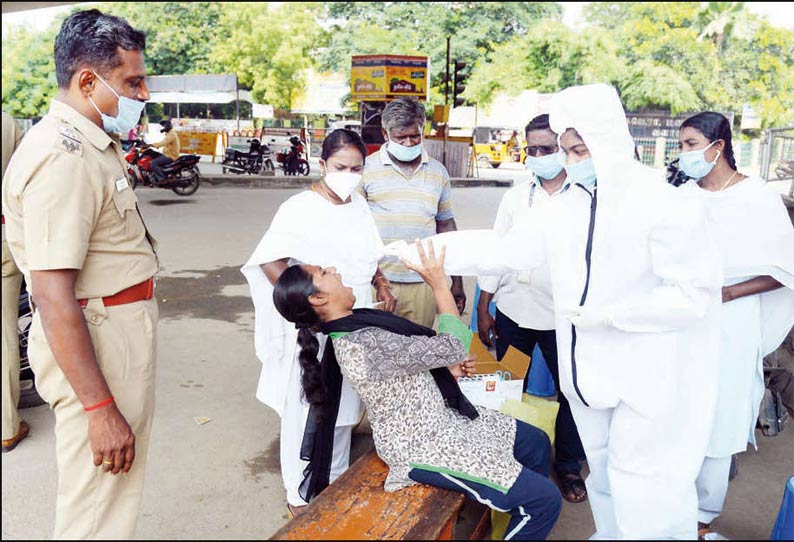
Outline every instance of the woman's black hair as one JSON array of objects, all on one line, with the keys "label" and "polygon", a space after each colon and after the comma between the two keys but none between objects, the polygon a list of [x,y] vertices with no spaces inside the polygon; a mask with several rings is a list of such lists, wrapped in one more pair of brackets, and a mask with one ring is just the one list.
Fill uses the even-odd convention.
[{"label": "woman's black hair", "polygon": [[320,405],[326,400],[326,388],[322,378],[321,365],[318,359],[319,343],[310,328],[320,322],[319,318],[309,301],[309,296],[317,292],[310,274],[297,264],[287,268],[280,276],[274,286],[273,298],[276,309],[287,321],[294,323],[299,330],[298,337],[298,344],[301,348],[299,359],[302,371],[301,379],[304,397],[310,405]]},{"label": "woman's black hair", "polygon": [[719,139],[724,141],[724,145],[723,154],[732,170],[737,170],[732,144],[732,134],[730,122],[724,115],[716,112],[707,111],[699,113],[686,119],[681,125],[680,129],[691,127],[701,132],[710,143]]},{"label": "woman's black hair", "polygon": [[336,129],[329,133],[324,140],[322,146],[321,157],[326,163],[328,159],[342,148],[348,145],[353,145],[360,151],[363,159],[366,160],[367,152],[366,146],[358,133],[352,130],[346,129]]}]

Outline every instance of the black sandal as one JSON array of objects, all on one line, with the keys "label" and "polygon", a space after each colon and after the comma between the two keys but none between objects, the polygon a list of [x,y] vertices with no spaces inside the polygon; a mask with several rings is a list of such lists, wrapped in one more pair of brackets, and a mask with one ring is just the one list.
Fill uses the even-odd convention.
[{"label": "black sandal", "polygon": [[[558,479],[560,486],[563,498],[569,502],[575,503],[584,502],[587,498],[587,489],[584,481],[578,473],[570,472],[572,473],[562,473],[558,475]],[[573,494],[573,498],[569,496]]]}]

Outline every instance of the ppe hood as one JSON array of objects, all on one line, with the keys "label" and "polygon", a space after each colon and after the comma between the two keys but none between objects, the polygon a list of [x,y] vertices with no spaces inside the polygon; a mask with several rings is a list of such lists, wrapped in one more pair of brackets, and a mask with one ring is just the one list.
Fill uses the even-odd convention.
[{"label": "ppe hood", "polygon": [[600,185],[621,170],[620,165],[631,167],[634,160],[634,142],[629,132],[624,109],[616,91],[613,87],[605,84],[592,84],[567,88],[553,95],[550,106],[549,120],[552,131],[561,135],[569,128],[576,129],[591,153]]}]

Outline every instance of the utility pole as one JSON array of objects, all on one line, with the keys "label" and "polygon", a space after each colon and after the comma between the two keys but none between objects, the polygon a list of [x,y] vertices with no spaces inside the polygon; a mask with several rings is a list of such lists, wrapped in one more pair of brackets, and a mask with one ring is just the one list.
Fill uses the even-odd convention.
[{"label": "utility pole", "polygon": [[449,35],[446,40],[446,66],[445,89],[445,105],[448,105],[449,101],[450,70],[450,39]]},{"label": "utility pole", "polygon": [[445,93],[445,105],[446,117],[444,123],[444,135],[442,157],[442,162],[445,168],[447,167],[446,157],[447,155],[448,127],[448,117],[449,111],[448,107],[449,103],[450,73],[450,45],[451,37],[447,35],[446,62]]}]

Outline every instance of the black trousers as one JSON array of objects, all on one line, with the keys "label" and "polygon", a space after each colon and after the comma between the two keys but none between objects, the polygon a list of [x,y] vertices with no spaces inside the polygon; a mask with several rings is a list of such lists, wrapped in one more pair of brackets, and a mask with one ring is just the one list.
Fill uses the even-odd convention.
[{"label": "black trousers", "polygon": [[[497,309],[495,319],[495,326],[498,337],[495,341],[497,357],[500,361],[511,345],[527,355],[531,356],[536,344],[539,346],[558,391],[557,400],[560,406],[555,425],[555,468],[558,474],[581,471],[580,461],[585,459],[585,453],[571,412],[569,403],[560,390],[556,335],[554,330],[535,330],[521,327]],[[529,370],[524,383],[524,390],[528,386]]]},{"label": "black trousers", "polygon": [[150,163],[151,170],[154,174],[157,181],[161,181],[166,178],[166,174],[163,172],[162,167],[173,162],[174,160],[168,157],[163,155],[152,159]]}]

